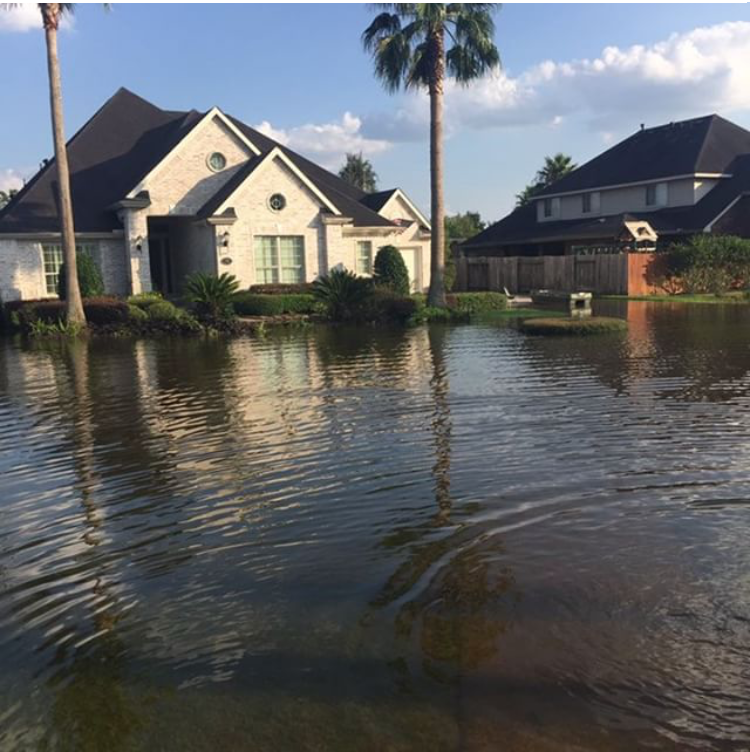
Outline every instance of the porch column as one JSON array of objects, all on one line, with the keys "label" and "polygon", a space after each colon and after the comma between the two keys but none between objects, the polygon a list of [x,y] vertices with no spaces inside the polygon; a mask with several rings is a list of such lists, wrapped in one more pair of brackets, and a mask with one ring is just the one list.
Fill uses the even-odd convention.
[{"label": "porch column", "polygon": [[125,235],[125,243],[126,265],[130,284],[131,294],[135,294],[152,291],[152,284],[150,266],[147,214],[143,209],[129,209],[124,212],[123,220]]}]

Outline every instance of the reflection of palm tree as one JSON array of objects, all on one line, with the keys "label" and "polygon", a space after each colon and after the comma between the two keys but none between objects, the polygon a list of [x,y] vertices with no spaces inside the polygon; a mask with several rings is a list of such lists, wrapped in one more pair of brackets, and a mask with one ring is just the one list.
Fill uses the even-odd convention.
[{"label": "reflection of palm tree", "polygon": [[[436,509],[429,521],[415,529],[397,531],[385,537],[382,545],[389,548],[409,547],[409,556],[387,581],[370,605],[378,611],[399,603],[395,618],[396,636],[407,644],[418,643],[424,670],[438,679],[455,677],[494,655],[498,636],[507,628],[506,620],[500,617],[498,607],[515,585],[510,570],[493,571],[488,560],[489,552],[495,560],[503,545],[496,537],[477,543],[475,526],[463,522],[456,524],[451,518],[453,507],[450,478],[452,425],[450,410],[448,373],[445,355],[447,328],[430,327],[428,336],[432,368],[430,384],[434,403],[432,422],[435,456],[433,467]],[[407,662],[403,657],[393,664],[402,671]],[[427,575],[431,578],[426,587],[420,588],[419,584]]]},{"label": "reflection of palm tree", "polygon": [[[117,600],[108,581],[104,559],[95,551],[102,541],[99,532],[104,522],[94,494],[97,475],[95,468],[95,440],[93,422],[93,403],[90,387],[89,343],[86,339],[60,343],[59,358],[68,372],[68,403],[71,416],[71,438],[73,446],[73,460],[77,476],[86,529],[82,538],[87,547],[80,557],[88,560],[93,583],[91,587],[93,597],[87,601],[91,608],[90,634],[74,643],[63,643],[54,659],[60,666],[49,682],[54,691],[51,731],[41,746],[67,751],[93,752],[100,749],[115,750],[123,749],[131,732],[136,727],[138,714],[122,687],[122,661],[124,649],[114,629],[119,619]],[[69,651],[73,651],[72,661],[68,665],[65,660]]]},{"label": "reflection of palm tree", "polygon": [[451,508],[450,482],[451,442],[452,423],[450,414],[448,373],[444,353],[447,328],[439,326],[431,326],[428,333],[433,372],[430,382],[434,403],[434,410],[432,422],[436,459],[433,466],[436,500],[440,518],[447,522]]}]

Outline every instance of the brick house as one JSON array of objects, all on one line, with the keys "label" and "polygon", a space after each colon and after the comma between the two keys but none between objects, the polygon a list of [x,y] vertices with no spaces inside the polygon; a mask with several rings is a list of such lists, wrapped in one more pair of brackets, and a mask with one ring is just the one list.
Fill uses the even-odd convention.
[{"label": "brick house", "polygon": [[[430,270],[430,228],[428,220],[399,188],[369,195],[215,107],[205,113],[163,110],[122,88],[68,141],[77,246],[97,261],[108,293],[123,295],[156,289],[168,295],[179,295],[185,277],[194,272],[233,273],[244,287],[259,283],[310,281],[334,268],[345,268],[370,275],[374,254],[382,245],[394,244],[404,256],[415,291],[428,287]],[[0,294],[3,300],[55,297],[61,258],[55,162],[50,160],[0,213]]]}]

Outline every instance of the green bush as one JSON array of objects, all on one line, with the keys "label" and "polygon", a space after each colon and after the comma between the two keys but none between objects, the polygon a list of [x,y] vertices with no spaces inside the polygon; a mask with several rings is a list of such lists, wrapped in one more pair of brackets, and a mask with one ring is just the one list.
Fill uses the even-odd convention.
[{"label": "green bush", "polygon": [[162,296],[159,292],[153,291],[151,292],[144,292],[131,296],[127,299],[127,303],[138,307],[145,311],[147,311],[149,307],[156,303],[164,301]]},{"label": "green bush", "polygon": [[703,234],[695,236],[684,242],[671,245],[667,250],[667,284],[678,280],[684,292],[691,293],[710,293],[723,296],[729,289],[740,289],[750,284],[750,240],[734,236]]},{"label": "green bush", "polygon": [[228,319],[234,316],[233,297],[239,288],[239,282],[235,276],[227,273],[217,276],[201,273],[196,273],[187,278],[185,285],[186,299],[195,305],[195,310],[199,317],[212,320]]},{"label": "green bush", "polygon": [[233,299],[233,304],[236,314],[244,316],[274,316],[288,314],[309,314],[318,311],[320,307],[314,295],[310,294],[258,294],[247,292],[236,293]]},{"label": "green bush", "polygon": [[[83,298],[92,298],[104,295],[104,287],[101,273],[94,259],[87,253],[77,253],[76,260],[77,274],[81,296]],[[63,263],[59,271],[57,290],[60,300],[66,300],[66,264]]]},{"label": "green bush", "polygon": [[386,323],[403,323],[413,318],[419,309],[419,304],[413,297],[400,295],[389,288],[375,287],[370,292],[353,311],[352,318],[359,321],[373,323],[379,322]]},{"label": "green bush", "polygon": [[65,305],[63,301],[45,299],[43,300],[9,301],[5,306],[5,313],[4,318],[7,326],[12,329],[19,329],[23,331],[30,331],[33,324],[38,321],[50,324],[55,324],[65,321]]},{"label": "green bush", "polygon": [[170,302],[165,300],[160,300],[149,305],[146,312],[149,320],[155,322],[171,322],[176,321],[185,313]]},{"label": "green bush", "polygon": [[500,293],[492,292],[477,292],[475,293],[460,293],[452,294],[447,296],[448,306],[458,311],[464,313],[472,315],[494,311],[503,310],[507,309],[507,300],[506,296]]},{"label": "green bush", "polygon": [[144,309],[136,305],[132,304],[126,304],[128,311],[128,318],[131,322],[142,323],[148,320],[148,315]]},{"label": "green bush", "polygon": [[358,318],[362,307],[368,297],[372,295],[373,287],[371,280],[359,276],[348,270],[335,269],[327,275],[316,280],[313,286],[314,296],[324,307],[329,318],[336,321],[346,321]]},{"label": "green bush", "polygon": [[387,245],[380,248],[377,253],[373,265],[373,276],[376,284],[381,287],[387,287],[399,294],[406,296],[410,294],[410,283],[408,271],[401,253],[393,245]]},{"label": "green bush", "polygon": [[271,283],[267,284],[259,284],[250,286],[249,292],[258,294],[279,295],[286,295],[309,294],[313,294],[313,283]]}]

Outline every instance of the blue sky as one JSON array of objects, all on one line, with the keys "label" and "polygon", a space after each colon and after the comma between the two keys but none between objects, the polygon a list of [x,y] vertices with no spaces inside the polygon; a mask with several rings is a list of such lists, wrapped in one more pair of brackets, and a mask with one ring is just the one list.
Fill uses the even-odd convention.
[{"label": "blue sky", "polygon": [[[371,62],[361,49],[360,36],[373,12],[363,4],[114,4],[109,13],[94,5],[79,5],[72,25],[60,35],[67,132],[71,134],[121,85],[167,109],[207,109],[214,105],[266,131],[327,166],[338,166],[346,150],[363,150],[374,164],[382,187],[402,186],[422,207],[429,207],[426,103],[421,95],[387,95],[372,74]],[[750,11],[747,4],[572,4],[538,5],[505,4],[497,18],[497,43],[503,59],[503,72],[467,90],[451,89],[447,96],[446,194],[449,211],[479,210],[486,219],[497,219],[512,208],[514,195],[530,180],[546,154],[564,150],[580,164],[639,127],[718,112],[750,128]],[[0,10],[0,65],[7,74],[0,84],[3,103],[14,116],[0,118],[0,189],[31,175],[42,158],[51,154],[44,45],[33,7],[11,13]]]}]

